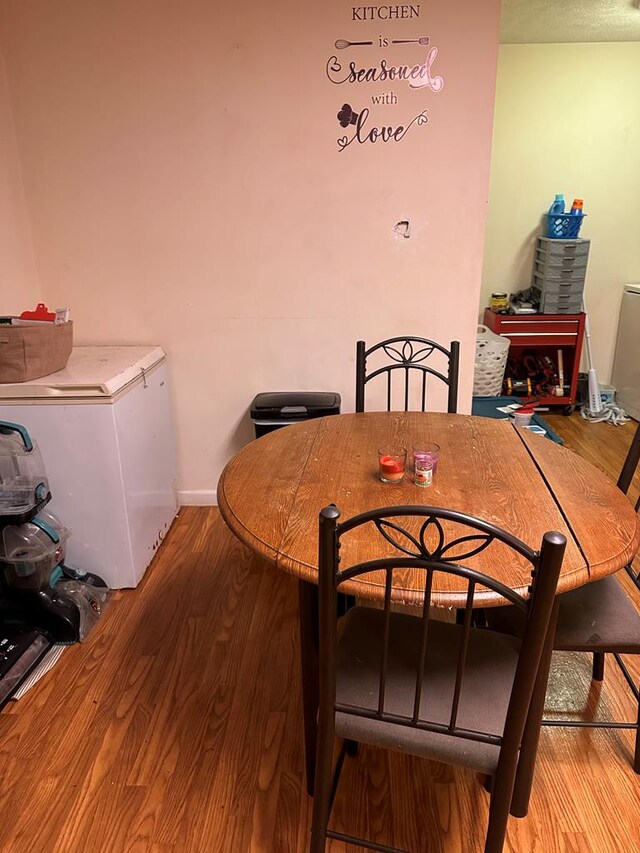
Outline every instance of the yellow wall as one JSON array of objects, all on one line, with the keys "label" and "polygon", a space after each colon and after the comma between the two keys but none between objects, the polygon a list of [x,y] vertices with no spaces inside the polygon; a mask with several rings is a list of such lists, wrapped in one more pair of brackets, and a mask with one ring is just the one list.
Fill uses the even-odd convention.
[{"label": "yellow wall", "polygon": [[609,381],[623,284],[640,280],[640,43],[609,44],[509,45],[500,47],[489,201],[484,261],[481,309],[488,303],[491,290],[516,291],[530,285],[535,236],[542,234],[541,214],[548,209],[556,192],[563,192],[570,206],[574,197],[583,197],[588,218],[583,222],[580,236],[592,240],[586,287],[595,364],[600,382]]}]

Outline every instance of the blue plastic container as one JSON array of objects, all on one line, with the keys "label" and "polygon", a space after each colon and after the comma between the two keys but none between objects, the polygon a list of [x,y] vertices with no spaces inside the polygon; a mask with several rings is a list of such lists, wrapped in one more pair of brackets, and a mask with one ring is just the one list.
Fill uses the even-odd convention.
[{"label": "blue plastic container", "polygon": [[568,213],[561,215],[546,214],[547,218],[547,237],[554,239],[577,239],[582,222],[586,215],[573,215]]}]

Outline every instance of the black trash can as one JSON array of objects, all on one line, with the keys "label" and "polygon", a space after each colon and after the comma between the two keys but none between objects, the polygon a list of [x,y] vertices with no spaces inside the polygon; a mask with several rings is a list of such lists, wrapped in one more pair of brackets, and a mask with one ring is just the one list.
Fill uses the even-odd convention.
[{"label": "black trash can", "polygon": [[267,392],[258,394],[254,399],[251,405],[251,418],[254,424],[256,439],[280,427],[323,416],[340,414],[341,396],[336,392]]}]

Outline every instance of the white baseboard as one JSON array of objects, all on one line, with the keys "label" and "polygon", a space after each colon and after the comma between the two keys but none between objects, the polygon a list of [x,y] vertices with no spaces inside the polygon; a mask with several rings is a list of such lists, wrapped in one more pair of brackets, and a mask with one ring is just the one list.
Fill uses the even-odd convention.
[{"label": "white baseboard", "polygon": [[180,506],[217,506],[217,492],[214,488],[213,490],[194,490],[178,491],[178,500]]}]

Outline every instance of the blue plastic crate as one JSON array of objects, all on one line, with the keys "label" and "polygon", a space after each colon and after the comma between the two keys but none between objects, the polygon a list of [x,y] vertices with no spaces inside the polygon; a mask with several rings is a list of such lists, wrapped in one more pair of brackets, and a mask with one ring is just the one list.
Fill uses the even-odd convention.
[{"label": "blue plastic crate", "polygon": [[560,215],[554,214],[546,214],[547,218],[547,237],[554,239],[577,239],[582,222],[586,215],[578,215],[564,214]]}]

